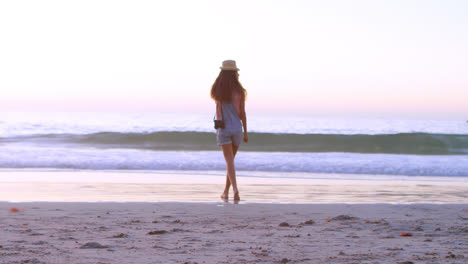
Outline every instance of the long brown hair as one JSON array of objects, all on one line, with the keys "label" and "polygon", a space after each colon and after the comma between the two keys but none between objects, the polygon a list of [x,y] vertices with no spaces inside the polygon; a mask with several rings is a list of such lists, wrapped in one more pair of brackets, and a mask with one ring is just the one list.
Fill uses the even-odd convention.
[{"label": "long brown hair", "polygon": [[211,89],[211,98],[219,102],[232,102],[234,92],[238,92],[242,97],[243,102],[246,97],[247,93],[239,81],[238,76],[236,71],[228,70],[221,70]]}]

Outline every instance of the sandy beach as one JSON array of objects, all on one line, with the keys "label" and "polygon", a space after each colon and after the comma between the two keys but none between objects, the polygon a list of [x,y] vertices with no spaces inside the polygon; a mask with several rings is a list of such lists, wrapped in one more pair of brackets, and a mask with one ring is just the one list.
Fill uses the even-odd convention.
[{"label": "sandy beach", "polygon": [[91,263],[95,264],[128,263],[353,263],[466,263],[468,256],[468,221],[467,182],[458,178],[407,178],[376,180],[360,179],[353,175],[354,180],[339,179],[333,175],[309,175],[310,179],[301,179],[299,174],[283,175],[291,178],[246,177],[242,175],[265,176],[260,174],[240,172],[241,203],[224,202],[219,199],[224,177],[206,172],[175,173],[165,172],[156,173],[75,171],[5,171],[0,171],[0,264],[34,264]]},{"label": "sandy beach", "polygon": [[[217,263],[466,263],[468,256],[468,204],[446,204],[442,205],[420,204],[401,205],[379,204],[234,204],[228,202],[208,203],[64,203],[50,202],[16,203],[1,202],[0,207],[0,263]],[[11,212],[11,208],[17,208],[19,212]]]}]

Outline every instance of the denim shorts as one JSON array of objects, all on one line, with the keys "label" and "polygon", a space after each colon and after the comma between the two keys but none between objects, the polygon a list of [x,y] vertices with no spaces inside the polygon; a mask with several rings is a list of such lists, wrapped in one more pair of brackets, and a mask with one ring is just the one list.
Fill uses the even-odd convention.
[{"label": "denim shorts", "polygon": [[241,144],[242,137],[243,135],[242,131],[235,131],[235,132],[224,129],[217,129],[217,145],[219,146],[229,144],[233,144],[237,146]]}]

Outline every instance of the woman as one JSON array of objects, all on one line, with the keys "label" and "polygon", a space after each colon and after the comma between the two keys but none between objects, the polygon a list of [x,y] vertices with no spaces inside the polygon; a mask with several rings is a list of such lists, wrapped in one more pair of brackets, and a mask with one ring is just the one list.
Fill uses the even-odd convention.
[{"label": "woman", "polygon": [[247,125],[245,109],[246,90],[243,88],[238,79],[239,76],[235,61],[231,60],[227,60],[222,63],[221,70],[211,89],[211,97],[216,103],[216,112],[217,120],[224,120],[225,128],[217,128],[217,143],[222,149],[226,164],[227,175],[225,188],[221,198],[227,201],[230,187],[232,184],[234,195],[234,201],[240,201],[239,191],[237,187],[234,159],[240,144],[243,136],[244,142],[248,142]]}]

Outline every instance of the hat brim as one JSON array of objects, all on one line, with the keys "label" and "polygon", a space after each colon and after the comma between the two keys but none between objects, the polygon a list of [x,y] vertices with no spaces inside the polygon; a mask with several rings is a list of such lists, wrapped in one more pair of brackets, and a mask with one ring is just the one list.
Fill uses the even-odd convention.
[{"label": "hat brim", "polygon": [[221,70],[238,71],[241,69],[237,68],[226,68],[220,67]]}]

